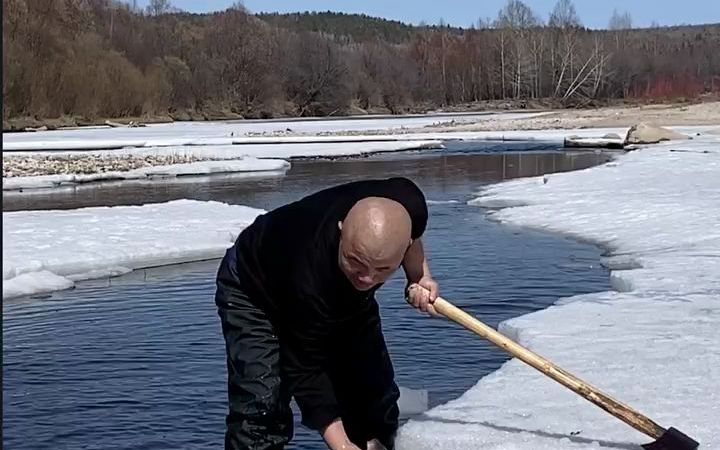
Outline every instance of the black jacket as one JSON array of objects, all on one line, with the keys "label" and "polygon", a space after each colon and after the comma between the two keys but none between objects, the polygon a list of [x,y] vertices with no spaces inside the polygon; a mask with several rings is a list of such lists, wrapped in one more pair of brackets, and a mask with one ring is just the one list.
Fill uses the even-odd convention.
[{"label": "black jacket", "polygon": [[242,287],[256,305],[266,311],[278,333],[281,347],[283,374],[302,412],[303,424],[318,430],[340,415],[338,400],[335,395],[330,374],[329,360],[352,335],[346,331],[377,315],[377,305],[374,300],[374,291],[360,292],[353,288],[338,266],[338,249],[340,234],[337,224],[342,221],[356,202],[366,197],[385,197],[399,202],[407,209],[412,221],[412,239],[420,238],[426,228],[428,213],[424,195],[413,182],[405,178],[393,178],[382,180],[369,180],[350,183],[326,189],[262,215],[240,234],[235,245],[237,266],[235,271]]}]

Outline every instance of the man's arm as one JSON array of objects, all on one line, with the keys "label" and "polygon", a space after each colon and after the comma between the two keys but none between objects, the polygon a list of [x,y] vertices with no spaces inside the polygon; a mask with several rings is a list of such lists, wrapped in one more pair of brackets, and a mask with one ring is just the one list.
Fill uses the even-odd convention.
[{"label": "man's arm", "polygon": [[415,239],[407,250],[402,264],[405,272],[408,283],[417,283],[424,277],[431,278],[429,267],[425,256],[423,244],[421,239]]},{"label": "man's arm", "polygon": [[[433,315],[437,315],[432,305],[438,295],[439,290],[438,285],[432,277],[424,250],[423,244],[421,239],[416,239],[410,246],[407,251],[402,264],[407,277],[407,301],[416,308],[424,312],[428,312]],[[425,289],[416,289],[417,285]]]},{"label": "man's arm", "polygon": [[289,389],[296,401],[302,413],[302,423],[309,428],[315,430],[322,436],[330,450],[360,450],[357,446],[352,445],[344,429],[340,416],[340,408],[334,393],[333,385],[325,368],[330,350],[327,343],[332,339],[328,333],[331,327],[327,316],[321,312],[319,305],[324,303],[322,296],[305,291],[301,294],[303,301],[288,302],[289,316],[294,318],[293,322],[286,325],[284,333],[281,337],[281,349],[286,380]]}]

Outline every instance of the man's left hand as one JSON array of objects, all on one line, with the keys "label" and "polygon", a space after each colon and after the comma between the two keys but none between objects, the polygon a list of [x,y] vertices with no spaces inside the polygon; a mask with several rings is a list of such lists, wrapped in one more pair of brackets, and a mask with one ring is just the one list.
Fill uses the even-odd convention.
[{"label": "man's left hand", "polygon": [[434,316],[439,316],[432,305],[438,296],[439,292],[439,287],[437,282],[432,277],[424,276],[421,279],[414,283],[410,283],[406,290],[406,301],[415,308],[423,312],[426,312]]}]

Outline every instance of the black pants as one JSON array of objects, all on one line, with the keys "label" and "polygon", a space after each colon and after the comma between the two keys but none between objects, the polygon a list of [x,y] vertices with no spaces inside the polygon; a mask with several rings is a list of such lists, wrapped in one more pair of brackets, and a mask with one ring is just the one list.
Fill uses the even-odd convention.
[{"label": "black pants", "polygon": [[[267,314],[244,293],[238,281],[232,276],[227,264],[234,263],[234,258],[225,258],[220,268],[215,298],[226,344],[229,410],[226,420],[225,450],[281,450],[293,437],[293,416],[289,405],[291,396],[282,380],[280,353],[281,343]],[[398,425],[398,388],[394,381],[394,373],[381,330],[379,316],[376,307],[370,316],[353,321],[343,328],[343,339],[338,352],[330,356],[333,362],[329,373],[342,413],[343,424],[350,439],[363,449],[369,439],[378,439],[391,450]]]}]

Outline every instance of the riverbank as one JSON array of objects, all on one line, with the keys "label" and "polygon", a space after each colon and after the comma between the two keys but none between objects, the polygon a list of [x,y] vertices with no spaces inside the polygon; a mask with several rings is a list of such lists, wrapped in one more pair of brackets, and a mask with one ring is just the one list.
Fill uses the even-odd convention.
[{"label": "riverbank", "polygon": [[[606,249],[605,265],[611,270],[610,278],[613,290],[561,299],[550,308],[505,322],[499,328],[506,334],[622,402],[643,412],[664,427],[674,426],[699,441],[703,449],[720,447],[720,409],[715,381],[720,377],[720,340],[716,331],[720,325],[720,263],[720,181],[720,136],[704,135],[691,140],[662,143],[622,155],[611,163],[582,171],[509,181],[481,189],[470,203],[487,209],[492,218],[503,223],[558,233],[594,243]],[[427,412],[401,429],[397,446],[398,450],[452,450],[462,448],[490,448],[498,450],[567,450],[603,448],[632,448],[652,440],[515,359],[479,382],[459,398]]]},{"label": "riverbank", "polygon": [[[448,121],[436,125],[419,128],[405,128],[395,132],[399,134],[505,131],[557,130],[564,129],[619,128],[629,127],[642,122],[650,123],[661,126],[675,126],[716,125],[720,132],[720,101],[687,105],[683,104],[607,107],[592,109],[550,110],[529,118],[501,120],[495,117],[480,118],[472,123],[460,123]],[[326,135],[349,135],[360,134],[355,132],[330,132]],[[382,130],[361,133],[367,135],[382,134]]]},{"label": "riverbank", "polygon": [[67,115],[56,118],[16,117],[3,120],[3,131],[18,132],[25,131],[30,132],[85,127],[105,127],[109,124],[116,126],[128,126],[132,127],[153,124],[180,122],[243,121],[256,121],[260,120],[277,121],[316,120],[340,120],[350,118],[375,117],[400,117],[414,115],[423,115],[435,113],[458,113],[499,112],[511,110],[542,110],[552,108],[552,103],[540,101],[529,102],[525,100],[498,100],[479,102],[439,109],[436,105],[425,104],[419,105],[394,113],[389,108],[375,107],[363,109],[353,104],[342,114],[320,117],[307,117],[289,114],[285,111],[275,111],[271,113],[260,113],[245,117],[228,109],[217,108],[205,111],[187,110],[178,111],[164,115],[155,115],[95,118]]},{"label": "riverbank", "polygon": [[[419,105],[400,114],[395,114],[387,108],[374,108],[365,110],[355,106],[351,107],[342,115],[322,117],[309,117],[282,115],[246,117],[228,110],[200,111],[184,111],[163,115],[104,118],[90,118],[68,115],[55,118],[15,117],[3,120],[3,132],[30,132],[95,127],[141,127],[147,125],[179,122],[248,121],[276,121],[335,120],[370,117],[382,118],[405,117],[413,115],[447,114],[498,113],[510,111],[552,111],[552,119],[557,119],[561,122],[548,122],[522,126],[551,127],[556,123],[556,128],[572,128],[573,123],[598,127],[629,126],[639,120],[671,120],[667,125],[707,124],[719,116],[717,101],[675,102],[645,104],[641,102],[603,101],[603,105],[586,108],[563,108],[557,102],[550,99],[528,100],[508,100],[485,101],[439,108],[432,105]],[[502,129],[548,129],[546,128],[517,128],[513,125],[509,128]]]},{"label": "riverbank", "polygon": [[[188,176],[194,173],[191,164],[205,161],[242,159],[247,157],[283,159],[304,158],[328,158],[366,155],[384,152],[441,148],[444,140],[526,140],[562,142],[569,136],[597,138],[609,133],[624,137],[631,126],[642,122],[674,127],[682,134],[720,133],[720,101],[692,105],[655,105],[651,106],[534,112],[509,112],[494,114],[455,113],[385,118],[343,119],[331,120],[313,119],[293,121],[242,121],[198,123],[190,122],[154,125],[135,128],[89,128],[31,133],[8,133],[3,136],[4,151],[3,186],[5,190],[94,181],[98,179],[123,179],[132,170],[182,164],[182,168],[165,170],[166,175],[176,171]],[[215,166],[209,170],[206,164],[196,164],[199,174],[246,170],[236,164]],[[59,175],[62,180],[21,180],[17,178]],[[103,175],[108,172],[113,172],[121,175]]]}]

